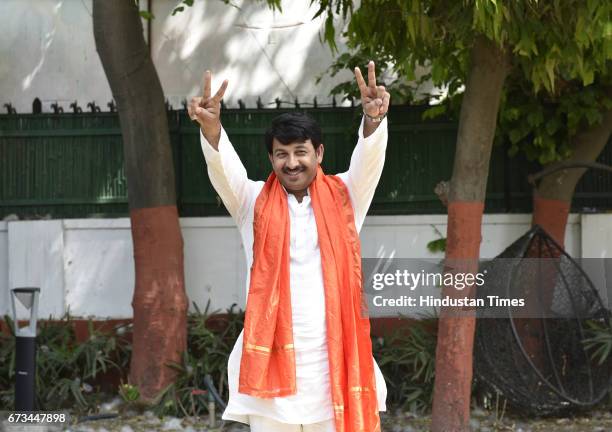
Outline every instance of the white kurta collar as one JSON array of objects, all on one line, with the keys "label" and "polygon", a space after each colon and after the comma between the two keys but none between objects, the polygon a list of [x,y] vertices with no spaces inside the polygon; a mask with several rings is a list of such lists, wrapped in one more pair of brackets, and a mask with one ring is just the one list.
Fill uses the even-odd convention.
[{"label": "white kurta collar", "polygon": [[[297,202],[297,199],[294,194],[290,194],[288,192],[285,187],[281,184],[283,190],[288,198],[289,200],[289,195],[292,195],[296,202]],[[310,200],[310,195],[311,197],[310,190],[310,186],[309,188],[308,186],[306,195],[303,198],[303,200],[307,198]],[[298,202],[298,204],[302,204],[300,203]]]}]

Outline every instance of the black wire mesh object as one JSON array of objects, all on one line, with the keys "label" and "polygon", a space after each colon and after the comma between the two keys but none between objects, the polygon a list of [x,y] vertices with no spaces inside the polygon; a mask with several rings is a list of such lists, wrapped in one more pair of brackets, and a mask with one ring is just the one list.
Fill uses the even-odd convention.
[{"label": "black wire mesh object", "polygon": [[[495,313],[487,309],[478,312],[474,348],[474,374],[481,383],[505,397],[511,405],[528,414],[543,415],[559,414],[571,408],[593,406],[602,400],[611,388],[611,359],[599,365],[583,342],[588,336],[588,322],[593,321],[610,329],[610,312],[604,305],[594,285],[582,268],[539,226],[535,226],[497,257],[483,266],[480,271],[487,270],[485,284],[478,288],[478,298],[484,298],[488,295],[498,295],[505,298],[522,298],[531,303],[531,317],[518,317],[512,308],[503,308]],[[535,311],[534,304],[541,310]]]}]

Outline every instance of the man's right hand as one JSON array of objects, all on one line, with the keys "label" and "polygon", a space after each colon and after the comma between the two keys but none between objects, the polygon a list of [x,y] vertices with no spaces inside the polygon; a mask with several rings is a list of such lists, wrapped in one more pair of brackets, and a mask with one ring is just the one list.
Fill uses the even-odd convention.
[{"label": "man's right hand", "polygon": [[221,105],[220,104],[228,84],[228,80],[224,80],[221,86],[214,96],[211,97],[211,87],[212,75],[210,71],[206,71],[204,75],[203,92],[203,97],[192,97],[188,109],[188,114],[191,119],[197,121],[201,129],[204,136],[217,151],[220,137],[221,127],[220,117]]}]

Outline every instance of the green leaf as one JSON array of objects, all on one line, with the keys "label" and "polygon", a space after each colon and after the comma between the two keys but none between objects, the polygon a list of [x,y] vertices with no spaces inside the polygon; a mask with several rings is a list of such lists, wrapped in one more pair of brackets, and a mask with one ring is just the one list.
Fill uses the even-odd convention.
[{"label": "green leaf", "polygon": [[417,37],[416,36],[416,30],[415,19],[413,15],[409,15],[407,18],[408,35],[409,35],[412,42],[416,42]]},{"label": "green leaf", "polygon": [[335,31],[333,17],[330,13],[325,20],[325,28],[324,37],[326,41],[329,45],[332,51],[333,52],[337,52],[337,46],[335,40]]},{"label": "green leaf", "polygon": [[552,117],[546,124],[546,132],[550,135],[554,135],[559,129],[561,125],[561,124],[558,117]]},{"label": "green leaf", "polygon": [[581,74],[582,82],[584,86],[588,86],[594,82],[594,73],[592,69],[586,66],[585,66]]},{"label": "green leaf", "polygon": [[442,239],[438,239],[430,241],[427,245],[427,249],[432,253],[443,252],[446,250],[446,238],[440,238]]},{"label": "green leaf", "polygon": [[506,110],[505,109],[504,114],[506,119],[511,121],[516,120],[520,117],[520,110],[517,108],[511,108]]},{"label": "green leaf", "polygon": [[599,110],[595,109],[589,109],[585,110],[585,115],[589,124],[589,125],[593,125],[598,124],[601,122],[602,118],[602,114]]},{"label": "green leaf", "polygon": [[444,76],[445,76],[445,72],[443,67],[439,61],[434,61],[431,66],[431,70],[432,80],[436,85],[442,84]]},{"label": "green leaf", "polygon": [[513,145],[517,143],[524,137],[524,133],[522,133],[521,129],[516,128],[518,129],[514,129],[510,130],[509,135],[510,141]]},{"label": "green leaf", "polygon": [[438,104],[440,105],[434,105],[427,109],[423,112],[422,117],[423,120],[432,119],[446,113],[446,105],[442,104]]},{"label": "green leaf", "polygon": [[557,63],[555,59],[548,57],[550,58],[547,58],[545,63],[545,67],[548,77],[548,83],[552,92],[554,92],[555,84],[555,71],[556,63]]},{"label": "green leaf", "polygon": [[[315,14],[311,19],[313,20],[320,16],[324,11],[325,13],[326,8],[322,3],[320,7],[318,10]],[[314,1],[310,3],[314,3]]]},{"label": "green leaf", "polygon": [[[151,20],[155,18],[154,14],[148,11],[139,11],[139,13],[142,18],[147,20]],[[173,14],[174,16],[174,13]]]}]

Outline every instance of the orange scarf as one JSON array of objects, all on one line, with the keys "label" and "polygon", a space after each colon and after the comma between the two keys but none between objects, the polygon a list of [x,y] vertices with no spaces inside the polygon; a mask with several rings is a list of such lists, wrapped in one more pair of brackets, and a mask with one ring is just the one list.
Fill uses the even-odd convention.
[{"label": "orange scarf", "polygon": [[[380,424],[370,336],[370,324],[362,298],[362,282],[360,244],[348,191],[342,180],[335,176],[326,176],[318,166],[317,174],[309,188],[317,227],[325,292],[327,340],[330,373],[331,395],[337,432],[380,432]],[[289,255],[290,229],[287,196],[276,176],[272,172],[255,203],[253,259],[244,328],[244,337],[239,382],[239,392],[262,398],[282,397],[297,394],[293,339],[289,275],[290,259]]]}]

